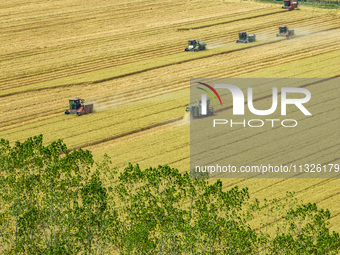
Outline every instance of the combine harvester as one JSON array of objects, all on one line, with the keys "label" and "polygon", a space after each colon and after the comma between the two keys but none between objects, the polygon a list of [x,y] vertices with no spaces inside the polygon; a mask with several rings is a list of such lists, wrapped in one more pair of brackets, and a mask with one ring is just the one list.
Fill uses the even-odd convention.
[{"label": "combine harvester", "polygon": [[288,27],[286,26],[280,26],[279,29],[279,33],[275,35],[278,37],[287,37],[285,38],[289,39],[294,36],[295,36],[294,29],[288,29]]},{"label": "combine harvester", "polygon": [[202,105],[201,100],[198,100],[198,98],[196,104],[191,105],[187,105],[186,110],[186,112],[190,112],[193,118],[201,118],[205,117],[212,116],[214,112],[214,109],[211,107],[209,107],[210,102],[209,98],[207,101],[206,108],[206,113],[208,114],[204,115],[202,113]]},{"label": "combine harvester", "polygon": [[290,11],[296,9],[297,9],[298,5],[298,1],[296,0],[297,1],[293,0],[295,1],[291,0],[284,0],[284,5],[281,7],[284,9],[288,9]]},{"label": "combine harvester", "polygon": [[65,112],[64,113],[68,115],[69,114],[77,114],[77,116],[81,116],[83,114],[93,113],[93,104],[88,103],[86,104],[84,99],[76,98],[72,98],[74,99],[69,99],[69,101],[70,109],[65,110]]},{"label": "combine harvester", "polygon": [[249,34],[246,32],[240,32],[239,35],[239,39],[235,41],[237,42],[235,43],[246,43],[255,42],[256,38],[255,34]]},{"label": "combine harvester", "polygon": [[195,51],[193,52],[201,51],[206,49],[206,44],[203,42],[199,42],[199,40],[191,39],[192,40],[188,40],[188,47],[184,49],[186,50],[184,51]]}]

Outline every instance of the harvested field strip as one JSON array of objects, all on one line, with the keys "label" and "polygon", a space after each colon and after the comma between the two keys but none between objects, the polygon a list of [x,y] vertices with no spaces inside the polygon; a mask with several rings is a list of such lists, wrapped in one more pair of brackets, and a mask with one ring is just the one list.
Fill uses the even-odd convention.
[{"label": "harvested field strip", "polygon": [[[325,49],[332,51],[334,47],[337,47],[337,45],[333,46],[327,47],[328,41],[327,37],[325,38],[326,44],[318,46],[314,46],[318,49],[315,50],[318,52],[316,52],[312,51],[312,48],[307,48],[306,50],[302,50],[301,53],[296,55],[294,50],[283,58],[281,56],[277,56],[278,61],[280,62],[275,62],[275,65],[282,63],[289,62],[291,59],[297,59],[302,57],[303,58],[308,57],[311,55],[315,55],[320,54],[324,51],[322,50]],[[250,63],[246,65],[254,68],[252,69],[248,69],[247,71],[259,69],[266,67],[255,62],[250,62]],[[239,67],[235,66],[235,73],[236,71],[239,75],[242,68],[244,69],[244,64],[240,64]],[[273,61],[267,63],[267,66],[272,66],[274,63],[274,58],[269,57],[268,60],[272,60]],[[229,76],[232,75],[234,74],[229,72],[225,74]],[[263,64],[263,59],[259,59],[258,62],[262,62]],[[163,84],[160,84],[159,87],[163,87]],[[302,53],[307,53],[305,57]],[[216,72],[220,72],[223,70],[219,70]],[[292,55],[290,60],[290,56],[288,55]],[[232,71],[233,69],[229,70],[227,71]],[[149,90],[152,90],[151,86]],[[293,55],[297,56],[299,57],[293,57],[295,56]],[[330,57],[333,55],[329,55]],[[310,51],[310,52],[307,51],[311,50]],[[300,52],[295,52],[298,53]]]},{"label": "harvested field strip", "polygon": [[[146,102],[141,103],[138,108],[135,104],[133,107],[127,106],[124,112],[120,111],[120,109],[114,109],[108,112],[102,112],[95,115],[82,116],[85,118],[78,118],[75,116],[64,116],[34,123],[25,126],[23,131],[21,127],[13,128],[2,133],[7,137],[16,137],[16,139],[23,139],[34,132],[43,132],[47,137],[53,137],[54,133],[61,129],[68,135],[64,138],[68,143],[70,147],[75,147],[87,144],[93,143],[93,141],[98,141],[116,138],[140,130],[144,130],[149,127],[153,127],[156,125],[162,125],[178,119],[178,113],[182,111],[182,106],[175,106],[177,105],[174,100],[174,106],[170,105],[163,107],[163,111],[159,111],[157,105],[161,105],[162,103],[154,99],[150,99]],[[85,125],[91,118],[95,117],[95,125],[87,126]],[[74,126],[83,127],[75,130]],[[71,125],[67,123],[73,123],[77,123]],[[131,126],[131,122],[136,123]],[[80,139],[80,135],[85,137]],[[182,100],[179,97],[177,101]],[[170,109],[172,113],[169,114]],[[146,114],[142,112],[148,112]]]},{"label": "harvested field strip", "polygon": [[[149,93],[155,90],[155,87],[151,86],[150,87],[149,89],[147,88],[143,90],[146,95],[146,97],[141,97],[140,91],[133,93],[132,91],[130,92],[131,96],[131,99],[135,97],[137,92],[140,96],[139,99],[142,100],[145,98],[150,97]],[[114,103],[115,101],[115,105],[125,104],[130,101],[126,99],[130,97],[124,93],[123,92],[124,96],[120,101],[119,97],[115,96]],[[162,84],[158,85],[159,89],[164,88],[164,86],[170,86],[169,90],[175,90],[179,89],[184,85],[185,88],[186,84],[181,85],[177,88],[176,86],[174,89],[174,84],[178,83],[174,80],[172,83],[168,84]],[[233,70],[229,70],[229,72],[225,75],[231,76],[236,75],[232,73],[235,72],[239,74],[240,74],[240,69],[242,69],[243,64],[238,67],[237,69],[236,67],[234,71]],[[308,52],[308,47],[306,51],[307,55],[303,57],[302,53],[297,56],[299,56],[305,58],[310,57],[310,55],[318,55],[312,51],[311,50],[309,54]],[[250,65],[247,66],[250,66],[256,67],[258,68],[249,69],[252,70],[261,69],[265,67],[260,65],[260,66],[255,62]],[[288,56],[284,58],[279,57],[280,60],[281,58],[282,63],[289,62],[290,58]],[[64,108],[57,108],[59,109],[55,109],[49,114],[55,113],[56,115],[59,110],[59,113],[63,111]],[[325,63],[326,62],[330,61],[328,59],[333,57],[333,54],[328,54],[329,57],[325,59]],[[274,63],[273,64],[274,59],[272,59],[273,61],[267,63],[267,67],[271,66],[272,67]],[[5,111],[3,116],[6,120],[6,110],[4,109]],[[333,49],[331,48],[326,45],[325,48],[331,50]],[[10,115],[10,113],[14,110],[9,108],[8,110]],[[331,64],[332,68],[336,68],[336,65]],[[109,101],[113,99],[108,96],[106,97],[110,98],[106,101]],[[275,62],[275,66],[276,65],[280,64],[280,62]],[[280,73],[282,72],[282,68],[278,69]],[[101,100],[98,102],[105,102],[106,100]],[[293,52],[292,55],[292,59],[294,59],[294,54]],[[215,75],[210,73],[210,77]],[[323,48],[324,47],[320,47],[320,52]],[[314,69],[310,68],[312,73]],[[222,70],[218,70],[217,72],[222,72]],[[262,60],[258,60],[259,62],[263,62]],[[301,64],[300,64],[296,66],[301,66]],[[288,68],[289,71],[292,68]],[[295,58],[296,61],[298,59],[296,58]],[[53,117],[54,115],[50,116]]]},{"label": "harvested field strip", "polygon": [[[182,83],[181,85],[169,86],[169,90],[161,92],[156,91],[150,86],[145,89],[141,89],[137,90],[127,91],[118,95],[111,96],[105,97],[109,99],[102,98],[95,100],[95,112],[97,108],[100,112],[102,110],[99,108],[115,108],[122,105],[125,105],[140,101],[151,98],[160,96],[166,94],[170,92],[175,92],[183,88]],[[8,110],[4,109],[3,119],[6,120],[7,119],[11,121],[2,121],[2,128],[0,128],[3,131],[11,129],[14,125],[16,127],[25,126],[31,122],[32,124],[38,120],[53,118],[57,115],[61,116],[60,115],[65,109],[65,103],[63,107],[53,109],[49,111],[45,111],[41,112],[38,107],[42,102],[38,100],[36,103],[31,103],[32,108],[36,109],[37,113],[29,115],[25,114],[25,109],[20,108],[16,109],[8,108]],[[23,115],[23,117],[13,119],[13,112],[16,116]],[[136,94],[138,94],[141,96],[136,98]]]},{"label": "harvested field strip", "polygon": [[[90,83],[100,83],[109,80],[120,78],[128,75],[132,75],[171,65],[184,63],[192,60],[191,56],[186,53],[182,53],[166,57],[162,57],[157,60],[148,61],[148,60],[136,63],[124,65],[117,68],[110,68],[79,75],[75,75],[70,77],[54,80],[50,82],[39,83],[34,85],[5,90],[0,92],[0,97],[3,96],[12,95],[29,91],[35,91],[48,88],[65,87]],[[214,52],[200,52],[196,54],[195,59],[201,59],[218,55],[225,54],[250,48],[257,47],[274,43],[281,41],[282,40],[274,40],[260,44],[259,43],[248,46],[241,49],[236,45],[229,46],[227,51],[225,47],[218,50],[211,50]],[[336,27],[327,30],[319,31],[313,33],[318,33],[332,30],[340,28]],[[72,82],[77,79],[76,83]]]},{"label": "harvested field strip", "polygon": [[[100,65],[98,65],[95,67],[93,66],[94,62],[93,64],[92,62],[92,70],[98,69],[96,70],[104,68],[108,66],[112,66],[113,60],[114,59],[110,59],[109,63],[104,66]],[[86,72],[87,70],[85,69],[83,70],[76,71],[76,73]],[[108,57],[105,57],[105,59],[101,59],[97,60],[97,63],[103,62],[103,60],[104,60]],[[89,63],[89,61],[86,61],[82,63],[87,65],[91,64],[91,60]],[[147,49],[146,54],[148,54],[148,50]],[[35,82],[31,80],[30,82]],[[46,79],[46,77],[41,77],[44,78]],[[13,87],[13,84],[10,85]],[[71,75],[70,73],[67,75]],[[49,72],[51,71],[50,69]],[[141,55],[143,55],[142,53]],[[18,86],[17,84],[16,86]]]},{"label": "harvested field strip", "polygon": [[[96,60],[100,62],[101,61],[103,61],[103,59],[98,59],[100,60]],[[100,67],[102,66],[99,66],[95,68],[99,69],[102,68]],[[84,63],[83,61],[83,64],[88,62],[89,61],[85,61]],[[112,60],[110,65],[112,66]],[[148,52],[147,50],[146,54]],[[149,51],[151,52],[150,49]],[[133,53],[132,56],[134,55]],[[143,54],[142,53],[142,55],[143,55]]]},{"label": "harvested field strip", "polygon": [[233,18],[227,17],[229,18],[221,18],[207,22],[201,22],[194,24],[190,24],[189,26],[181,27],[177,29],[178,31],[196,29],[200,29],[214,26],[227,24],[233,22],[240,21],[267,16],[279,13],[284,12],[284,10],[267,10],[260,12],[255,13],[257,14],[252,13],[245,15],[238,15],[237,18],[231,17]]}]

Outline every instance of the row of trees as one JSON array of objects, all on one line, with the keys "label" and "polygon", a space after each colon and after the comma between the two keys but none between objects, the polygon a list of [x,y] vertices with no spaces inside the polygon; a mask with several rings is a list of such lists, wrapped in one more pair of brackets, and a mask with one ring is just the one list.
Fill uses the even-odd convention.
[{"label": "row of trees", "polygon": [[60,139],[44,147],[42,135],[28,139],[24,143],[16,142],[12,148],[7,140],[1,139],[0,145],[0,254],[194,254],[336,254],[340,249],[340,238],[338,233],[331,233],[327,227],[331,212],[318,208],[315,204],[299,202],[290,192],[285,198],[261,201],[250,198],[248,188],[240,189],[236,186],[224,192],[221,181],[215,180],[192,178],[187,173],[181,174],[178,170],[165,166],[141,170],[138,165],[129,165],[120,173],[111,167],[110,157],[106,156],[102,162],[94,162],[91,152],[80,149],[70,152]]}]

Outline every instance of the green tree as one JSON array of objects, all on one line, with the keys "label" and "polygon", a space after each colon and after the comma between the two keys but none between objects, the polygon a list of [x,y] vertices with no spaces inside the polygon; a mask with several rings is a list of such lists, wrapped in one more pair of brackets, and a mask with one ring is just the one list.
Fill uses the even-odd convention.
[{"label": "green tree", "polygon": [[4,254],[72,254],[83,253],[92,254],[92,242],[99,239],[103,233],[103,225],[99,218],[112,218],[113,212],[107,217],[107,192],[100,179],[98,170],[94,174],[89,173],[94,163],[91,152],[80,149],[69,152],[65,144],[60,139],[46,146],[43,145],[43,137],[42,135],[25,140],[23,143],[17,142],[11,148],[9,142],[1,138],[0,143],[0,164],[1,214],[2,229],[0,233],[2,243],[6,243]]},{"label": "green tree", "polygon": [[228,190],[224,189],[221,181],[208,179],[206,175],[200,176],[180,172],[166,165],[141,170],[139,166],[130,164],[118,174],[116,169],[111,169],[112,162],[106,154],[103,161],[95,163],[91,152],[80,149],[70,152],[61,139],[44,146],[42,134],[22,142],[16,142],[13,147],[4,139],[0,139],[0,254],[111,254],[115,252],[122,254],[313,254],[337,254],[340,250],[340,238],[338,233],[330,232],[328,226],[331,215],[329,211],[318,207],[311,203],[302,203],[290,192],[284,199],[278,198],[261,202],[257,199],[251,200],[248,188],[240,189],[236,186]]},{"label": "green tree", "polygon": [[221,180],[211,184],[202,179],[191,179],[187,173],[181,175],[177,169],[173,169],[168,166],[162,166],[141,170],[137,164],[135,167],[130,164],[119,177],[119,183],[116,187],[116,192],[120,200],[122,220],[125,224],[121,234],[123,238],[122,253],[141,254],[176,254],[184,252],[190,254],[203,253],[218,254],[216,253],[235,254],[242,251],[245,255],[256,248],[257,234],[246,224],[247,220],[241,214],[243,202],[249,198],[248,190],[243,188],[240,192],[236,186],[227,192],[222,191],[222,185]]}]

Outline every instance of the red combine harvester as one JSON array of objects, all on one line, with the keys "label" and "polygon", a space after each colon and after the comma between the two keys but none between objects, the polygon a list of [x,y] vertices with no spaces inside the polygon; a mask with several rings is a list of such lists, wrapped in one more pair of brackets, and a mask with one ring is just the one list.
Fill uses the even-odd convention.
[{"label": "red combine harvester", "polygon": [[284,9],[288,9],[290,11],[296,9],[298,6],[298,0],[284,0],[284,6],[281,7]]},{"label": "red combine harvester", "polygon": [[64,114],[76,114],[79,116],[81,116],[83,114],[92,113],[93,111],[93,104],[85,104],[84,101],[86,100],[78,98],[72,98],[74,99],[69,99],[69,101],[70,109],[65,110]]},{"label": "red combine harvester", "polygon": [[280,26],[279,29],[279,33],[275,35],[278,37],[281,36],[288,38],[286,39],[289,39],[295,35],[294,30],[295,29],[288,29],[288,27],[286,26]]}]

